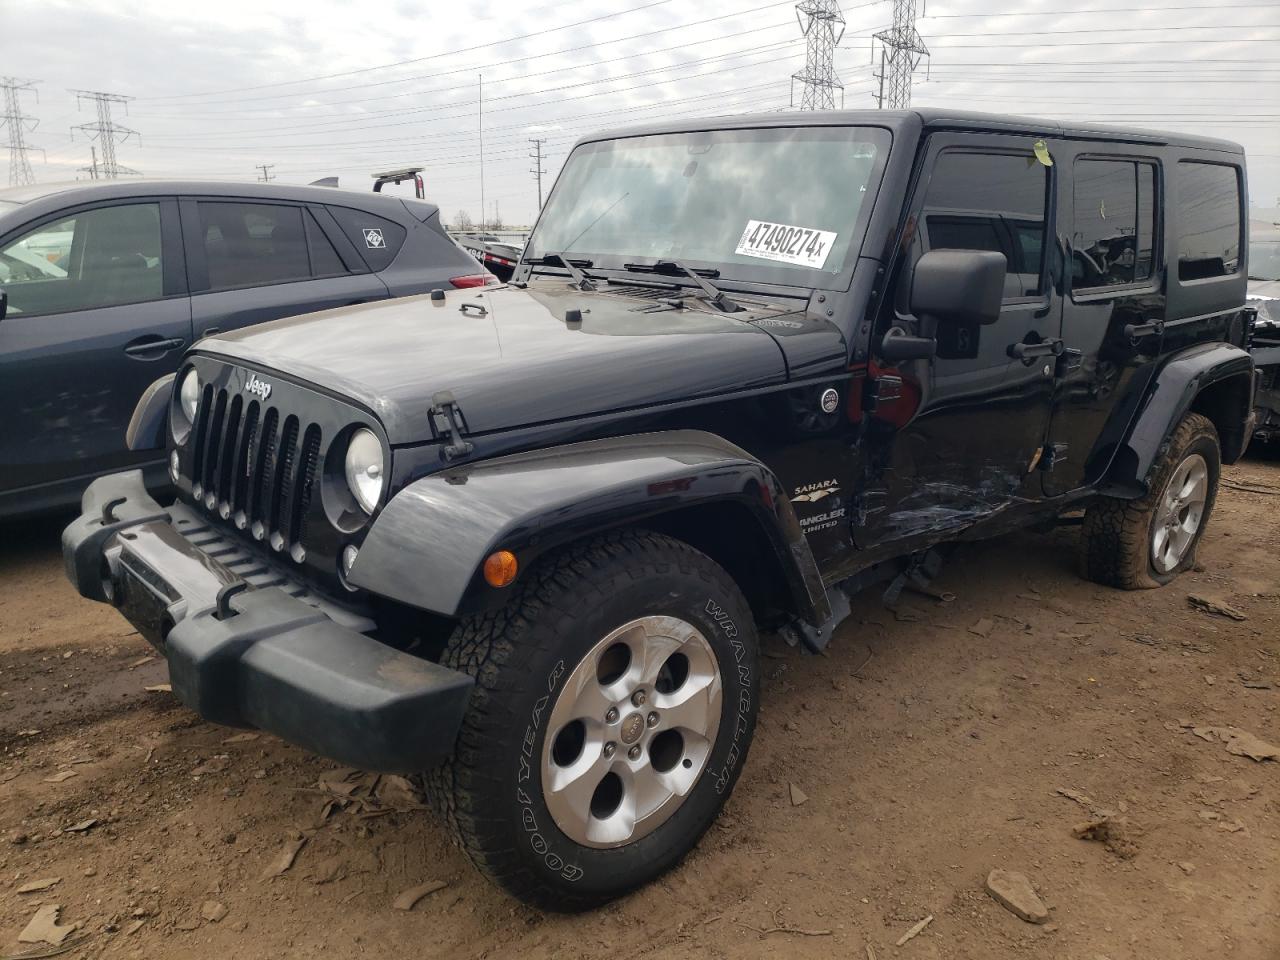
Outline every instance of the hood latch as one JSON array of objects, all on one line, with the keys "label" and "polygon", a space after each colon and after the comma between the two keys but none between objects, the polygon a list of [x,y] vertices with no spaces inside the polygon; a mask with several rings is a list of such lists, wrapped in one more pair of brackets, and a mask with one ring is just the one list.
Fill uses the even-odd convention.
[{"label": "hood latch", "polygon": [[468,454],[474,449],[474,445],[463,438],[463,430],[460,425],[461,411],[451,391],[439,391],[432,396],[432,405],[430,413],[435,432],[446,442],[441,452],[446,461],[451,461]]}]

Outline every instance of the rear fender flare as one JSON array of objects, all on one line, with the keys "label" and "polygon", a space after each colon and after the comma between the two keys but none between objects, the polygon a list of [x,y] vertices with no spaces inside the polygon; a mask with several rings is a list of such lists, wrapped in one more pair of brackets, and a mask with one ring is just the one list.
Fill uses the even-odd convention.
[{"label": "rear fender flare", "polygon": [[1114,459],[1102,486],[1102,493],[1116,496],[1137,497],[1147,493],[1149,477],[1154,464],[1176,426],[1188,412],[1197,408],[1197,402],[1207,397],[1211,388],[1216,391],[1226,387],[1238,388],[1216,414],[1209,413],[1219,430],[1224,462],[1233,463],[1242,453],[1248,441],[1247,431],[1254,390],[1254,365],[1249,353],[1231,344],[1217,342],[1196,345],[1172,357],[1155,376],[1126,439]]},{"label": "rear fender flare", "polygon": [[491,553],[502,548],[516,553],[522,573],[548,550],[576,540],[701,504],[738,503],[762,530],[786,583],[791,613],[818,628],[830,619],[831,609],[817,566],[782,486],[769,468],[746,452],[714,434],[697,431],[672,431],[583,442],[467,464],[424,477],[401,489],[380,512],[346,578],[350,584],[409,605],[451,617],[462,616],[503,598],[504,591],[491,588],[483,581],[482,564]]}]

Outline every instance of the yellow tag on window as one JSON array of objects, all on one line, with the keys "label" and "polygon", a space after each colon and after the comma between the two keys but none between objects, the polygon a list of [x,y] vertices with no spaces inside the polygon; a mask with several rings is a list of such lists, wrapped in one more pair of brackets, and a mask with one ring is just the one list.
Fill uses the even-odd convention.
[{"label": "yellow tag on window", "polygon": [[1041,139],[1036,141],[1033,148],[1035,155],[1039,162],[1048,167],[1053,166],[1053,161],[1048,148],[1044,140]]}]

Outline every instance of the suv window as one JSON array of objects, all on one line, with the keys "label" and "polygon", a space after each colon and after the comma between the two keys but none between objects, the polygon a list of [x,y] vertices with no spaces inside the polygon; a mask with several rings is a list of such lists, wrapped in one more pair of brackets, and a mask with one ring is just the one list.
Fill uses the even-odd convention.
[{"label": "suv window", "polygon": [[310,251],[312,275],[318,277],[332,276],[347,273],[346,268],[338,253],[311,213],[307,211],[305,215],[307,238]]},{"label": "suv window", "polygon": [[0,248],[0,279],[9,295],[9,312],[14,315],[41,315],[160,299],[163,295],[162,248],[159,203],[140,203],[100,207],[38,227]]},{"label": "suv window", "polygon": [[402,226],[390,220],[355,209],[334,206],[329,209],[358,252],[375,272],[390,266],[404,241],[407,232]]},{"label": "suv window", "polygon": [[921,216],[926,250],[953,249],[996,251],[1004,254],[1008,264],[1005,300],[1039,296],[1047,216],[1048,168],[1024,155],[988,153],[948,150],[939,155],[930,179]]},{"label": "suv window", "polygon": [[1178,165],[1177,213],[1178,231],[1178,273],[1181,281],[1204,279],[1236,274],[1240,266],[1241,224],[1239,175],[1236,167],[1195,161],[1180,161]]},{"label": "suv window", "polygon": [[1154,164],[1119,160],[1081,159],[1074,164],[1072,259],[1072,290],[1079,291],[1143,282],[1151,278],[1154,258]]},{"label": "suv window", "polygon": [[301,208],[276,204],[200,201],[198,207],[211,290],[276,283],[310,278],[311,273]]}]

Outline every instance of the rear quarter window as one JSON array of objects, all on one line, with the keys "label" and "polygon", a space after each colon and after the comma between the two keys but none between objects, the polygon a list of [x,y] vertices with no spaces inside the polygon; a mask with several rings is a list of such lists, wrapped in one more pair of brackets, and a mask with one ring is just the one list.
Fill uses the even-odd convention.
[{"label": "rear quarter window", "polygon": [[1240,177],[1238,167],[1224,164],[1184,160],[1178,163],[1176,193],[1178,275],[1180,281],[1203,280],[1236,275],[1240,270],[1242,226]]},{"label": "rear quarter window", "polygon": [[335,206],[329,208],[331,213],[357,250],[373,271],[380,271],[390,266],[403,245],[406,235],[406,229],[393,221],[355,209]]}]

